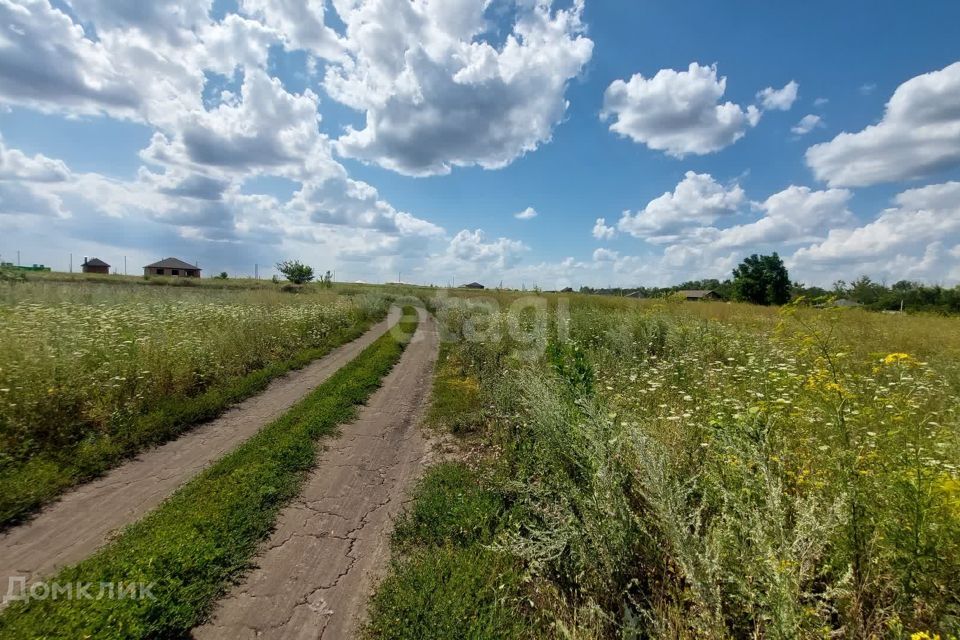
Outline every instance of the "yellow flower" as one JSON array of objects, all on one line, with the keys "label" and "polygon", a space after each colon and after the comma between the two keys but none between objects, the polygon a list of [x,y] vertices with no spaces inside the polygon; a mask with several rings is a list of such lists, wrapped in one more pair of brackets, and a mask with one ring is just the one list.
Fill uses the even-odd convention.
[{"label": "yellow flower", "polygon": [[922,631],[911,634],[911,640],[940,640],[940,634],[931,634],[926,631]]},{"label": "yellow flower", "polygon": [[908,354],[904,353],[892,353],[883,358],[883,364],[887,365],[904,364],[912,364],[916,361]]}]

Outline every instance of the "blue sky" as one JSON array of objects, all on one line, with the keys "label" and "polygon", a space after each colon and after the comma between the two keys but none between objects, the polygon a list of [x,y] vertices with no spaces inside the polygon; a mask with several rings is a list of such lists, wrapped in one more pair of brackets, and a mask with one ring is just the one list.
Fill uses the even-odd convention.
[{"label": "blue sky", "polygon": [[[960,51],[956,36],[960,5],[947,2],[748,3],[461,0],[347,0],[136,3],[99,0],[16,0],[0,5],[0,239],[0,256],[67,269],[69,253],[135,265],[171,254],[241,276],[293,256],[349,280],[404,280],[442,284],[472,280],[546,286],[667,284],[700,277],[726,277],[739,259],[754,252],[779,251],[796,279],[821,284],[865,274],[888,281],[906,278],[949,284],[960,281]],[[532,207],[536,217],[514,217]]]}]

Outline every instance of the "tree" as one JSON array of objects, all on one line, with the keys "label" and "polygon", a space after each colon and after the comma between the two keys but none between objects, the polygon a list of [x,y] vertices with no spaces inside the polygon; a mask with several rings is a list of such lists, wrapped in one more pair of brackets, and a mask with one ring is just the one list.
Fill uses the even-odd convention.
[{"label": "tree", "polygon": [[292,284],[304,284],[314,280],[314,273],[312,267],[305,265],[296,259],[292,261],[285,261],[277,264],[276,266],[279,272],[283,274]]},{"label": "tree", "polygon": [[791,284],[788,272],[781,259],[776,252],[768,256],[752,255],[744,260],[733,272],[733,294],[735,299],[763,305],[778,304],[784,304],[790,300],[790,288]]},{"label": "tree", "polygon": [[887,288],[881,284],[874,283],[868,276],[864,275],[852,282],[850,287],[851,291],[851,297],[858,302],[865,305],[869,305],[877,303],[885,292]]}]

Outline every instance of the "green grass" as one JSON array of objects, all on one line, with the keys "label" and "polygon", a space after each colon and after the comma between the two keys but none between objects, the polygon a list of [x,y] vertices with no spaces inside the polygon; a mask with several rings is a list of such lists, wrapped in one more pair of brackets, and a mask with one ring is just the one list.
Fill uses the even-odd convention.
[{"label": "green grass", "polygon": [[440,350],[434,380],[433,395],[427,421],[434,426],[442,428],[456,434],[470,433],[483,423],[483,407],[480,401],[478,380],[474,377],[465,374],[464,368],[449,344],[443,344]]},{"label": "green grass", "polygon": [[515,614],[521,577],[504,557],[477,545],[467,547],[443,547],[421,551],[396,563],[393,574],[380,587],[374,599],[370,622],[364,632],[368,637],[390,639],[482,640],[537,637],[521,617]]},{"label": "green grass", "polygon": [[[0,638],[162,638],[183,637],[205,617],[218,597],[246,570],[259,542],[268,537],[280,509],[296,496],[310,468],[314,465],[318,439],[355,417],[357,407],[371,395],[402,354],[406,341],[387,333],[284,415],[183,487],[147,517],[126,529],[115,541],[85,561],[61,571],[50,583],[152,583],[153,599],[48,599],[14,603],[0,615]],[[405,318],[401,324],[408,336],[414,331],[417,320]]]},{"label": "green grass", "polygon": [[240,377],[223,381],[192,397],[167,397],[148,413],[133,417],[123,430],[100,434],[54,452],[41,454],[20,463],[11,463],[0,471],[0,530],[23,519],[70,488],[100,475],[148,446],[160,444],[176,437],[198,424],[218,416],[231,406],[263,390],[272,380],[293,370],[302,368],[314,360],[327,354],[335,348],[358,337],[372,325],[376,318],[330,333],[322,346],[303,350],[286,360],[273,363]]},{"label": "green grass", "polygon": [[[369,619],[364,631],[364,637],[386,639],[471,639],[536,637],[537,623],[524,613],[523,579],[517,561],[491,548],[499,533],[510,527],[511,513],[501,493],[493,489],[493,482],[462,462],[443,462],[429,469],[415,490],[410,508],[397,522],[392,541],[394,559],[387,576],[371,601]],[[463,437],[474,436],[486,418],[477,378],[471,375],[450,345],[442,345],[435,374],[429,421],[435,427]]]},{"label": "green grass", "polygon": [[490,543],[502,516],[503,505],[500,497],[485,487],[476,473],[463,464],[448,462],[433,467],[419,483],[411,509],[400,518],[395,529],[394,542],[402,548],[454,545],[459,546]]},{"label": "green grass", "polygon": [[380,586],[371,603],[370,619],[363,633],[369,638],[395,639],[532,638],[533,624],[521,615],[522,577],[513,560],[489,548],[498,530],[509,523],[503,500],[487,486],[478,474],[463,464],[450,462],[431,468],[416,489],[411,510],[402,517],[394,533],[393,546],[395,555],[390,574]]}]

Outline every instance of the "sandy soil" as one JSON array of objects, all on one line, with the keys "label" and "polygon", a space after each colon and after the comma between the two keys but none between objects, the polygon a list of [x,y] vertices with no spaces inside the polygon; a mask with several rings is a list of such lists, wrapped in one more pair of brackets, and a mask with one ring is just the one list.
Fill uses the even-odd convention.
[{"label": "sandy soil", "polygon": [[281,512],[276,530],[255,561],[257,567],[219,603],[209,623],[193,631],[199,640],[260,638],[337,639],[353,637],[365,613],[366,602],[387,565],[393,520],[403,508],[412,483],[421,471],[430,450],[418,427],[428,402],[438,343],[436,328],[432,319],[422,312],[419,330],[398,363],[352,424],[343,426],[341,436],[329,440],[298,499]]}]

